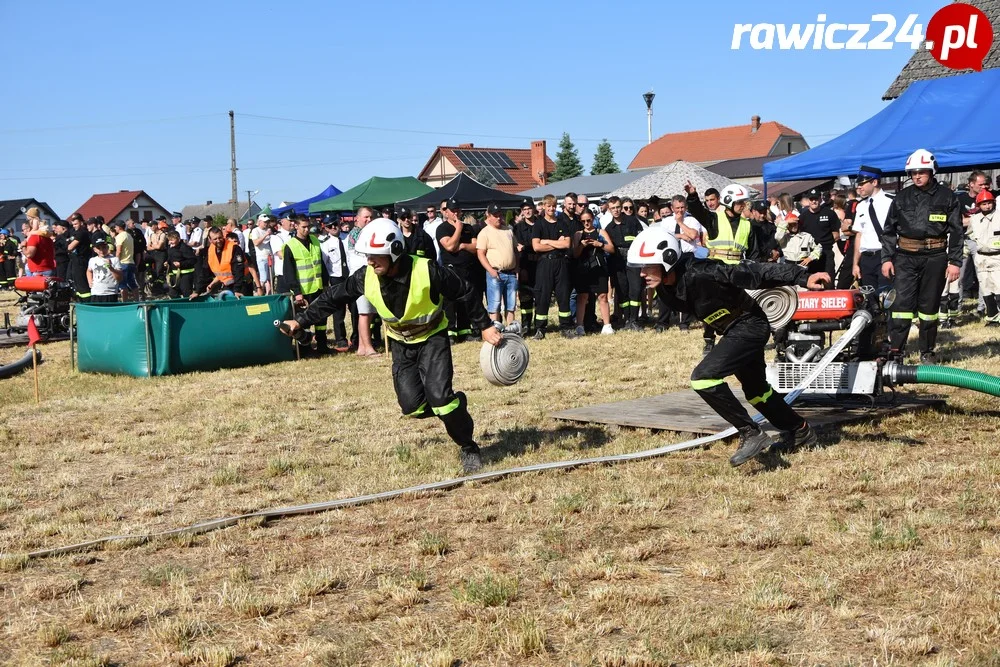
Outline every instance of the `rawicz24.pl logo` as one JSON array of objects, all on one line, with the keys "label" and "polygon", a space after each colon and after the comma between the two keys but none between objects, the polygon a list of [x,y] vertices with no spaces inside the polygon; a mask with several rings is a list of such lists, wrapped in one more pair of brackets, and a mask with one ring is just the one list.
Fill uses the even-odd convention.
[{"label": "rawicz24.pl logo", "polygon": [[982,70],[982,62],[991,47],[993,39],[993,28],[987,16],[977,7],[963,3],[950,3],[936,12],[929,22],[925,34],[916,14],[909,14],[901,25],[892,14],[874,14],[870,23],[827,23],[827,14],[819,14],[815,24],[778,24],[766,23],[734,25],[731,48],[737,50],[743,47],[745,37],[750,48],[757,50],[803,50],[807,49],[852,50],[890,50],[896,43],[909,44],[914,51],[924,45],[938,62],[950,68]]}]

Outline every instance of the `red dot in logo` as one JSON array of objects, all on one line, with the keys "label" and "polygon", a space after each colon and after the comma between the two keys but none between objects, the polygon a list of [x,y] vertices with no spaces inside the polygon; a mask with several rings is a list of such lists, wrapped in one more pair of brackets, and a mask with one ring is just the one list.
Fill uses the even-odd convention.
[{"label": "red dot in logo", "polygon": [[982,63],[992,44],[994,33],[988,17],[977,7],[963,3],[950,3],[936,12],[928,23],[926,39],[932,55],[941,64],[949,68],[982,70]]}]

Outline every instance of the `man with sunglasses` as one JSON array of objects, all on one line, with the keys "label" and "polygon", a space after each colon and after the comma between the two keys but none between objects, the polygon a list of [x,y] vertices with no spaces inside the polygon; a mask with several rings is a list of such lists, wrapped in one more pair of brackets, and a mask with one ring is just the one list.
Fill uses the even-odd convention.
[{"label": "man with sunglasses", "polygon": [[425,207],[426,219],[423,225],[423,230],[431,239],[434,245],[436,253],[436,261],[440,262],[440,246],[437,240],[436,234],[438,227],[442,224],[443,220],[437,213],[437,208],[433,205],[429,205]]},{"label": "man with sunglasses", "polygon": [[888,279],[895,279],[896,298],[891,308],[889,327],[890,355],[897,360],[902,361],[912,321],[918,318],[920,363],[934,363],[941,295],[947,281],[958,280],[963,258],[963,233],[960,204],[950,189],[934,179],[937,167],[935,155],[924,149],[918,149],[906,160],[905,171],[914,183],[900,191],[889,208],[882,236],[882,275]]}]

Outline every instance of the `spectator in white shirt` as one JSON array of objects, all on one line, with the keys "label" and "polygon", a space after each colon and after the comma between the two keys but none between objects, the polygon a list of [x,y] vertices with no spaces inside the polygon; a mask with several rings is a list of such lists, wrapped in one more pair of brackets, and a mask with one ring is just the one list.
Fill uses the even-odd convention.
[{"label": "spectator in white shirt", "polygon": [[[430,237],[434,243],[437,255],[437,261],[440,262],[440,255],[441,251],[439,243],[436,236],[437,228],[441,225],[443,221],[441,217],[437,215],[437,208],[430,204],[426,209],[427,220],[424,222],[423,229]],[[445,202],[442,206],[446,206]]]},{"label": "spectator in white shirt", "polygon": [[260,214],[257,219],[257,225],[250,233],[250,242],[254,245],[256,256],[256,261],[259,278],[264,288],[265,294],[272,294],[272,285],[269,261],[271,254],[270,240],[271,236],[271,225],[273,217],[266,214]]}]

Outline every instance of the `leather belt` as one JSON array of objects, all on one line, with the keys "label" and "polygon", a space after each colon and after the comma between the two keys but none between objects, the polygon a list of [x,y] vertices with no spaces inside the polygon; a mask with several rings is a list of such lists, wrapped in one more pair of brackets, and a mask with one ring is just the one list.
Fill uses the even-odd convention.
[{"label": "leather belt", "polygon": [[909,252],[919,252],[925,250],[937,250],[944,249],[947,244],[947,239],[942,237],[919,239],[915,239],[904,237],[899,237],[898,242],[898,249]]},{"label": "leather belt", "polygon": [[860,254],[864,256],[880,255],[881,251],[881,250],[863,250]]}]

